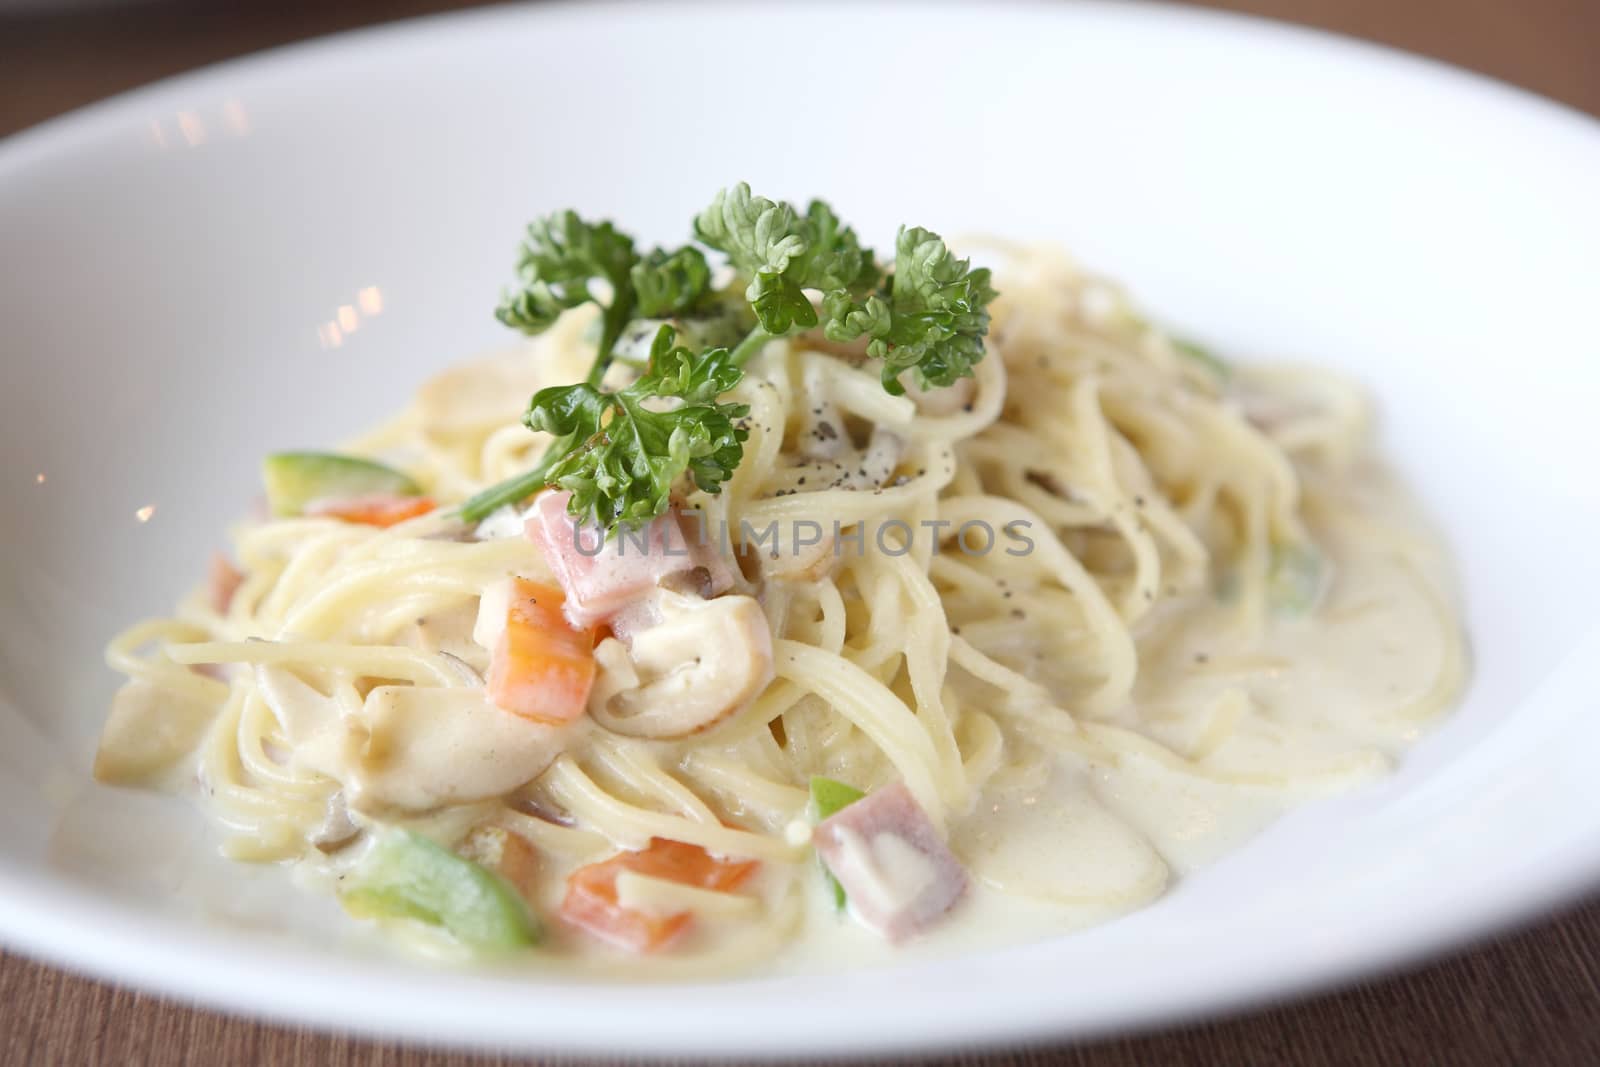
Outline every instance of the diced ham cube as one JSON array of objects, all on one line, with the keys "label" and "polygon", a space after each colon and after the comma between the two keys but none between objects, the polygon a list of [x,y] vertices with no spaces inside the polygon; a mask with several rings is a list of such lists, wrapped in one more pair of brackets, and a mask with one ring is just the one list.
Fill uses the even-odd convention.
[{"label": "diced ham cube", "polygon": [[537,498],[526,525],[526,535],[542,549],[548,564],[566,594],[566,613],[575,627],[588,628],[604,622],[670,578],[699,578],[703,595],[716,595],[733,585],[733,575],[712,539],[700,536],[698,524],[685,519],[675,508],[658,517],[642,530],[622,532],[603,542],[598,528],[577,526],[567,510],[570,493],[550,490]]},{"label": "diced ham cube", "polygon": [[222,553],[214,553],[209,564],[207,576],[207,599],[212,609],[220,615],[226,615],[237,590],[244,580],[244,576]]},{"label": "diced ham cube", "polygon": [[931,927],[961,899],[967,887],[967,874],[906,786],[900,782],[875,791],[816,825],[812,840],[817,853],[845,891],[850,909],[857,919],[892,942],[902,941]]}]

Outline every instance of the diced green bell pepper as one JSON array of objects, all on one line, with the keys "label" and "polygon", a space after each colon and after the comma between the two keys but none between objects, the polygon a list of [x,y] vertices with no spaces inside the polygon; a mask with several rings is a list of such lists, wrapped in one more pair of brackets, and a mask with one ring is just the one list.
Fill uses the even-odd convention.
[{"label": "diced green bell pepper", "polygon": [[380,836],[351,877],[353,884],[339,895],[346,910],[359,918],[407,918],[443,928],[468,947],[486,953],[506,952],[537,943],[539,932],[521,897],[489,870],[459,856],[420,834],[396,829]]},{"label": "diced green bell pepper", "polygon": [[292,516],[302,514],[307,505],[319,499],[382,494],[413,496],[421,494],[421,487],[406,474],[372,460],[331,453],[297,451],[272,454],[264,460],[262,470],[270,510],[274,516]]}]

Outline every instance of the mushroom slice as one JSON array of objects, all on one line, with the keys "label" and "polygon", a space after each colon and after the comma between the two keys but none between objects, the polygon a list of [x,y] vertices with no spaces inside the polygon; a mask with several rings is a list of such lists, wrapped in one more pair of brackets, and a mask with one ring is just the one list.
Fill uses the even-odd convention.
[{"label": "mushroom slice", "polygon": [[351,817],[342,788],[331,794],[325,809],[324,821],[307,837],[311,844],[324,854],[331,854],[351,844],[361,832],[361,828]]},{"label": "mushroom slice", "polygon": [[103,730],[92,770],[96,780],[111,784],[143,783],[167,771],[196,748],[217,711],[216,703],[194,698],[181,691],[168,691],[138,677],[127,682],[116,693],[109,718]]},{"label": "mushroom slice", "polygon": [[363,710],[370,736],[354,757],[345,782],[352,807],[364,813],[391,809],[418,811],[489,799],[507,794],[537,777],[580,735],[576,728],[543,725],[496,708],[481,688],[387,685],[375,687],[366,698]]},{"label": "mushroom slice", "polygon": [[594,652],[601,669],[589,702],[590,715],[605,728],[624,735],[657,739],[684,737],[708,729],[755,698],[773,678],[771,635],[765,615],[755,599],[741,594],[705,600],[661,589],[651,594],[653,624],[632,630],[627,646],[613,637],[601,642]]}]

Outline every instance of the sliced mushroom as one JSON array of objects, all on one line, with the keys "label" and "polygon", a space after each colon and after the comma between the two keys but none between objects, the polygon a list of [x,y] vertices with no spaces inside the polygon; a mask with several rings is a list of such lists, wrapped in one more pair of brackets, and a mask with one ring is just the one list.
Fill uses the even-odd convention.
[{"label": "sliced mushroom", "polygon": [[628,645],[612,637],[601,642],[595,653],[601,669],[588,705],[592,718],[615,733],[648,738],[677,738],[703,731],[737,711],[766,687],[773,675],[771,638],[765,614],[754,598],[739,595],[703,600],[659,589],[651,595],[655,623],[632,630]]},{"label": "sliced mushroom", "polygon": [[142,679],[131,679],[119,689],[113,701],[110,715],[102,732],[93,767],[94,778],[109,784],[126,784],[145,781],[173,767],[184,756],[195,749],[217,710],[215,703],[196,699],[182,692],[165,690]]},{"label": "sliced mushroom", "polygon": [[351,844],[361,832],[361,828],[351,817],[342,788],[334,792],[330,797],[325,810],[324,821],[309,836],[310,843],[325,854],[331,854]]},{"label": "sliced mushroom", "polygon": [[345,780],[352,806],[363,813],[388,809],[415,811],[494,798],[509,793],[540,775],[580,734],[580,728],[547,726],[506,712],[492,704],[482,689],[385,685],[372,689],[363,705],[368,737],[351,760]]}]

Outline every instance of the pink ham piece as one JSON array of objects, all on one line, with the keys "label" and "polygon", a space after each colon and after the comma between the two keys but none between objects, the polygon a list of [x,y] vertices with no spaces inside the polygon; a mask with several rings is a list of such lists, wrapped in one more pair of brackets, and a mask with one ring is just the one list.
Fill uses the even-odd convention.
[{"label": "pink ham piece", "polygon": [[724,592],[733,584],[733,574],[711,536],[701,536],[699,524],[673,508],[642,529],[616,535],[602,545],[600,532],[592,526],[578,527],[567,511],[570,493],[551,490],[537,497],[525,528],[527,536],[542,549],[547,562],[566,596],[565,611],[574,628],[584,629],[602,624],[670,578],[694,582],[705,597]]},{"label": "pink ham piece", "polygon": [[214,553],[209,563],[207,575],[207,599],[212,609],[219,615],[227,615],[234,596],[245,576],[221,553]]},{"label": "pink ham piece", "polygon": [[928,930],[961,899],[967,888],[967,874],[903,782],[876,790],[819,823],[813,831],[813,844],[821,859],[846,893],[851,913],[861,922],[894,943]]}]

